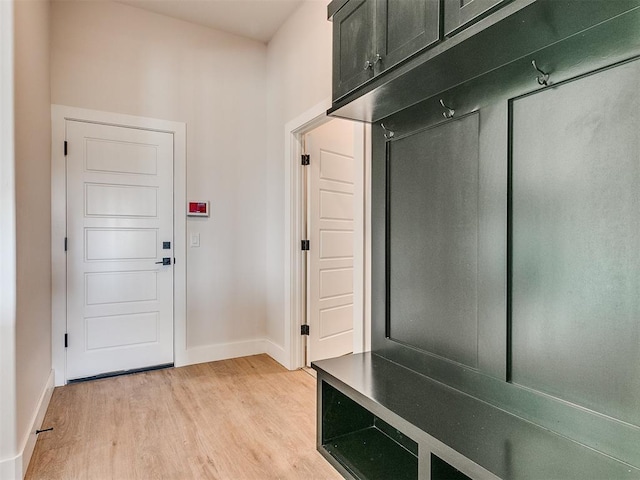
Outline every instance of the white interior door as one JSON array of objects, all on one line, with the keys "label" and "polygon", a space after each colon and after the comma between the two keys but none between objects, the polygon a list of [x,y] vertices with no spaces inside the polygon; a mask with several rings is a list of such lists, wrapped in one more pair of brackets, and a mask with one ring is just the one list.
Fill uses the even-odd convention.
[{"label": "white interior door", "polygon": [[[66,121],[66,136],[68,147],[67,162],[67,380],[102,374],[173,363],[173,134],[138,129],[73,121]],[[157,264],[164,258],[169,259],[170,265]]]},{"label": "white interior door", "polygon": [[310,249],[308,253],[307,312],[309,331],[307,350],[307,364],[313,361],[339,356],[353,352],[354,322],[354,217],[356,205],[363,205],[354,197],[354,186],[357,165],[354,156],[354,126],[352,122],[334,119],[305,135],[306,152],[310,154],[310,164],[308,168],[308,222]]}]

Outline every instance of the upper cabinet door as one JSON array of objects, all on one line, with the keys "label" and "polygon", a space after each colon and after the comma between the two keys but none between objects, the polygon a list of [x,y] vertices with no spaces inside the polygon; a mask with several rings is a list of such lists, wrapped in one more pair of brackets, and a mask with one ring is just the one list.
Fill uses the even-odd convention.
[{"label": "upper cabinet door", "polygon": [[374,55],[375,71],[378,73],[404,60],[423,49],[439,41],[440,37],[440,0],[378,0],[377,5],[377,16],[376,45],[377,49]]},{"label": "upper cabinet door", "polygon": [[487,13],[501,3],[505,3],[510,0],[444,0],[444,6],[445,10],[444,15],[445,35],[449,35],[459,28]]},{"label": "upper cabinet door", "polygon": [[374,64],[375,60],[373,51],[375,30],[374,20],[376,0],[351,0],[333,16],[333,94],[334,100],[342,96],[374,76]]}]

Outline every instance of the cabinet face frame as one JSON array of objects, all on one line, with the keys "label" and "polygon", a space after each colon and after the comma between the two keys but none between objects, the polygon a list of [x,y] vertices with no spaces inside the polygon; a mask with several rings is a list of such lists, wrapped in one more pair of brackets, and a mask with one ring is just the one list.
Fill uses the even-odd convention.
[{"label": "cabinet face frame", "polygon": [[[365,82],[374,76],[374,63],[375,15],[376,0],[351,0],[334,15],[333,20],[333,92],[332,96],[334,101]],[[344,57],[353,62],[353,69],[349,72],[345,72],[342,65]],[[341,48],[349,30],[355,37],[344,43],[349,49]],[[371,62],[371,66],[367,69],[366,62]]]}]

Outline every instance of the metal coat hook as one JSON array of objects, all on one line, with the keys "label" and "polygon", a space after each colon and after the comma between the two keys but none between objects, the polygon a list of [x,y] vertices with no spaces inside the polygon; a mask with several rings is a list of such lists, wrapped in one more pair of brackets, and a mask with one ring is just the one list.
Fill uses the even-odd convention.
[{"label": "metal coat hook", "polygon": [[383,129],[384,131],[384,135],[385,139],[390,139],[394,137],[394,132],[386,128],[382,122],[380,125]]},{"label": "metal coat hook", "polygon": [[532,60],[532,64],[535,70],[537,71],[542,75],[537,76],[537,81],[539,85],[544,86],[548,86],[548,83],[550,75],[547,73],[541,70],[536,64],[535,60]]},{"label": "metal coat hook", "polygon": [[445,108],[446,111],[441,114],[446,118],[449,119],[453,117],[455,113],[455,110],[448,106],[444,103],[443,99],[440,99],[440,103],[443,108]]}]

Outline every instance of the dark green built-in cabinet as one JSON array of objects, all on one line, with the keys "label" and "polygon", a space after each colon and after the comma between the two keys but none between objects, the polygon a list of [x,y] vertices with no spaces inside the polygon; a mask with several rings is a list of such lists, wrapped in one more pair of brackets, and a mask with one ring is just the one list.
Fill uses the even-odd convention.
[{"label": "dark green built-in cabinet", "polygon": [[371,123],[371,271],[372,351],[313,363],[318,375],[318,449],[348,479],[640,479],[640,0],[335,0],[328,6],[334,29],[334,102],[329,114]]},{"label": "dark green built-in cabinet", "polygon": [[333,15],[333,96],[335,100],[384,71],[439,40],[440,36],[440,0],[352,0]]},{"label": "dark green built-in cabinet", "polygon": [[349,3],[340,9],[334,18],[333,31],[333,85],[334,97],[338,97],[364,83],[374,75],[373,63],[374,49],[374,32],[375,2],[371,0],[356,0]]}]

